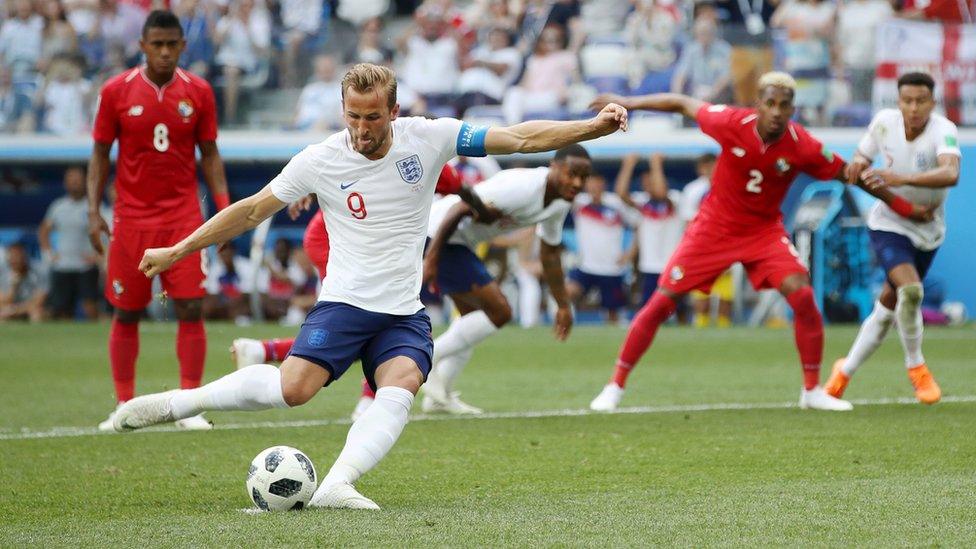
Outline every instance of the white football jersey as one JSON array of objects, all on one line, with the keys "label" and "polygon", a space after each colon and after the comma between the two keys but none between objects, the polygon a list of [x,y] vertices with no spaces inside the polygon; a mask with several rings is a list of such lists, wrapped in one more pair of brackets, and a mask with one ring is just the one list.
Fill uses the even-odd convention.
[{"label": "white football jersey", "polygon": [[[556,247],[561,243],[563,224],[571,206],[568,201],[558,198],[544,206],[544,199],[548,167],[531,169],[514,169],[504,170],[473,188],[482,201],[499,209],[507,218],[488,224],[475,222],[470,216],[462,219],[448,243],[465,245],[473,249],[480,243],[521,228],[537,225],[537,233],[541,240]],[[432,208],[427,236],[433,238],[451,207],[461,200],[456,194],[439,199]]]},{"label": "white football jersey", "polygon": [[710,190],[711,182],[707,177],[701,176],[685,185],[681,193],[681,199],[678,205],[678,213],[680,218],[686,223],[692,221],[697,214],[704,198]]},{"label": "white football jersey", "polygon": [[619,196],[611,192],[604,192],[601,196],[600,204],[594,204],[590,195],[583,193],[578,195],[573,205],[575,228],[580,259],[579,269],[586,273],[605,276],[618,276],[624,273],[625,267],[619,263],[624,252],[624,234],[625,226],[636,226],[640,219],[639,215],[624,203]]},{"label": "white football jersey", "polygon": [[638,245],[638,267],[641,272],[661,274],[684,233],[685,221],[679,214],[679,206],[682,200],[682,193],[673,189],[668,191],[669,202],[651,202],[647,193],[635,193],[632,198],[640,207],[640,220],[637,231]]},{"label": "white football jersey", "polygon": [[319,300],[345,303],[370,311],[398,315],[412,314],[423,308],[419,296],[421,286],[422,258],[430,210],[437,180],[443,166],[470,137],[467,125],[456,119],[445,118],[434,120],[412,117],[395,119],[392,125],[392,147],[381,160],[369,160],[352,148],[347,130],[331,135],[323,142],[309,146],[293,158],[270,184],[272,192],[279,200],[289,203],[314,192],[326,219],[330,242],[330,254]]},{"label": "white football jersey", "polygon": [[[902,113],[897,109],[884,109],[876,114],[858,146],[858,153],[871,160],[880,154],[885,167],[897,173],[904,174],[920,173],[937,167],[937,156],[945,154],[960,156],[956,126],[943,116],[933,113],[923,133],[910,143],[906,139]],[[868,215],[868,227],[874,230],[893,232],[908,237],[916,248],[927,251],[941,246],[945,236],[945,221],[944,202],[948,193],[948,188],[932,188],[906,185],[889,188],[892,192],[917,205],[937,205],[933,221],[922,223],[901,217],[883,202],[878,201]]]}]

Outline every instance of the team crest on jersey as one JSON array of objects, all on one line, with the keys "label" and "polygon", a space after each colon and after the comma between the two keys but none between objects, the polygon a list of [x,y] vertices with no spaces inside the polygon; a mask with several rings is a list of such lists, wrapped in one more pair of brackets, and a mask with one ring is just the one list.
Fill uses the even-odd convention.
[{"label": "team crest on jersey", "polygon": [[789,171],[791,167],[788,161],[784,158],[779,158],[776,162],[776,168],[779,173],[784,174]]},{"label": "team crest on jersey", "polygon": [[184,99],[180,101],[177,108],[179,115],[184,118],[189,118],[194,112],[193,103],[189,100]]},{"label": "team crest on jersey", "polygon": [[737,147],[733,147],[731,150],[733,154],[737,157],[741,158],[745,156],[746,152],[743,148]]},{"label": "team crest on jersey", "polygon": [[684,276],[684,270],[679,266],[674,266],[670,272],[670,278],[672,282],[676,282],[681,280]]},{"label": "team crest on jersey", "polygon": [[402,179],[409,184],[414,184],[420,181],[423,175],[423,168],[418,155],[414,154],[396,162],[396,166]]},{"label": "team crest on jersey", "polygon": [[144,107],[141,105],[134,105],[129,109],[128,114],[129,116],[136,117],[140,116],[144,111]]},{"label": "team crest on jersey", "polygon": [[124,288],[120,280],[114,279],[112,285],[113,291],[117,297],[122,295],[124,292]]}]

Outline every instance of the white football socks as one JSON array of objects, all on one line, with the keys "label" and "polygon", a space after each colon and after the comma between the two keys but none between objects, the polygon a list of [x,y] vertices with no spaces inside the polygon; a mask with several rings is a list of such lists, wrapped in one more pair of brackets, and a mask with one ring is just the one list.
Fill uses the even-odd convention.
[{"label": "white football socks", "polygon": [[895,313],[883,305],[880,301],[876,301],[872,312],[865,320],[861,327],[841,369],[848,377],[852,376],[857,369],[875,352],[882,342],[894,320]]},{"label": "white football socks", "polygon": [[353,424],[348,433],[345,445],[335,463],[321,483],[321,488],[340,483],[352,484],[362,475],[374,467],[390,450],[402,432],[408,420],[408,414],[415,396],[409,391],[399,387],[388,386],[377,389],[374,401]]},{"label": "white football socks", "polygon": [[450,395],[455,380],[470,360],[474,349],[468,348],[447,357],[436,363],[428,377],[428,383],[436,383],[444,390],[445,394]]},{"label": "white football socks", "polygon": [[236,410],[251,411],[275,408],[287,408],[282,392],[281,375],[277,367],[266,364],[255,364],[233,372],[199,388],[179,391],[171,398],[171,408],[175,419],[190,417],[209,410]]},{"label": "white football socks", "polygon": [[895,311],[897,318],[898,329],[905,356],[906,367],[911,368],[925,362],[921,349],[923,330],[923,323],[921,311],[921,305],[923,297],[923,289],[921,284],[910,284],[897,288],[897,303]]},{"label": "white football socks", "polygon": [[498,330],[484,311],[478,310],[460,317],[453,321],[447,331],[437,338],[434,342],[433,364],[437,364],[447,357],[473,347]]}]

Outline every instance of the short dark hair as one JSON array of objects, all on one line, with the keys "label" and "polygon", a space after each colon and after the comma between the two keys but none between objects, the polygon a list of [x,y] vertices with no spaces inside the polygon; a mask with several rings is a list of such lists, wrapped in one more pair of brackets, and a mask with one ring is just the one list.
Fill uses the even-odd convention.
[{"label": "short dark hair", "polygon": [[696,160],[696,165],[701,165],[709,163],[715,162],[717,158],[715,154],[710,152],[707,152],[700,155]]},{"label": "short dark hair", "polygon": [[574,157],[583,158],[587,160],[591,160],[590,155],[584,147],[578,144],[570,144],[558,150],[555,154],[554,161],[562,161],[568,157]]},{"label": "short dark hair", "polygon": [[897,88],[899,89],[903,86],[924,86],[928,88],[930,92],[934,92],[935,82],[932,76],[923,72],[910,72],[902,75],[897,82]]},{"label": "short dark hair", "polygon": [[179,19],[173,12],[166,10],[153,10],[146,18],[142,31],[142,36],[145,37],[150,28],[158,28],[167,29],[174,28],[180,30],[180,36],[183,37],[183,30]]}]

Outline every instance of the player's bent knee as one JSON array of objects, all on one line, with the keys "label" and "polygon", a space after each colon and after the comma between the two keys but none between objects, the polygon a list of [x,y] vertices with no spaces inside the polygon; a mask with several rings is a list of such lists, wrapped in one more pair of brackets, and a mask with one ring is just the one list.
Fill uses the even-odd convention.
[{"label": "player's bent knee", "polygon": [[897,293],[897,300],[907,306],[914,308],[920,305],[924,297],[924,291],[921,284],[908,284],[898,288]]},{"label": "player's bent knee", "polygon": [[141,310],[136,311],[119,309],[117,308],[115,312],[115,318],[120,322],[125,324],[138,323],[142,317],[143,311]]},{"label": "player's bent knee", "polygon": [[499,303],[487,310],[486,313],[490,320],[496,327],[501,328],[512,320],[513,312],[511,307],[506,300]]},{"label": "player's bent knee", "polygon": [[377,387],[394,386],[403,388],[416,394],[424,381],[423,374],[414,360],[405,356],[399,356],[382,363],[376,370],[374,376]]},{"label": "player's bent knee", "polygon": [[289,407],[294,407],[302,405],[308,402],[318,391],[320,387],[311,386],[306,380],[286,379],[283,375],[282,382],[282,398]]},{"label": "player's bent knee", "polygon": [[178,300],[174,300],[174,309],[178,320],[187,321],[193,321],[203,319],[202,308],[203,299],[180,299]]}]

